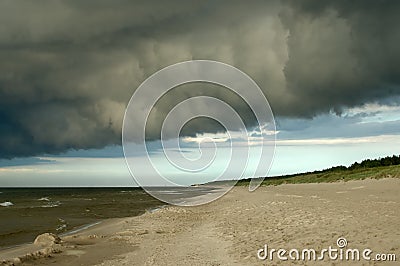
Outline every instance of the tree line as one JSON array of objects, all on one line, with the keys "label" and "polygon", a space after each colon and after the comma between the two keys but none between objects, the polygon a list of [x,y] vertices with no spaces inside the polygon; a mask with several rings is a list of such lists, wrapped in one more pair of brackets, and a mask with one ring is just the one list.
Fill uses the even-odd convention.
[{"label": "tree line", "polygon": [[400,155],[397,156],[395,155],[391,156],[389,156],[381,158],[375,159],[366,159],[360,162],[356,162],[351,165],[348,167],[341,165],[343,166],[338,166],[334,167],[324,170],[325,171],[346,170],[352,170],[364,168],[371,168],[384,166],[399,165],[400,165]]}]

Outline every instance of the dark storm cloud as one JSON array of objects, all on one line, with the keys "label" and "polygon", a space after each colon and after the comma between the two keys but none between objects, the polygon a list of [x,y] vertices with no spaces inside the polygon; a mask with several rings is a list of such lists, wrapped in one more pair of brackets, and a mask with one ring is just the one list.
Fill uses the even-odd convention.
[{"label": "dark storm cloud", "polygon": [[[170,1],[166,2],[132,1],[0,1],[0,157],[7,157],[60,152],[70,149],[98,148],[120,142],[121,127],[124,109],[135,88],[151,74],[167,65],[189,59],[211,59],[233,64],[251,76],[265,92],[276,115],[288,117],[309,117],[332,110],[339,112],[344,108],[398,95],[400,79],[399,19],[400,5],[397,1],[265,1],[246,3],[242,1]],[[177,100],[200,94],[202,87],[193,87],[188,90],[179,90],[162,101],[151,117],[149,132],[157,132],[162,118]],[[249,117],[246,107],[237,97],[217,91],[208,93],[227,100]],[[195,132],[221,130],[205,120],[193,124],[193,130],[185,129],[185,134],[191,135]]]},{"label": "dark storm cloud", "polygon": [[333,108],[339,112],[343,106],[353,106],[361,103],[379,99],[389,95],[399,94],[400,72],[400,29],[399,31],[400,17],[397,15],[400,9],[400,3],[395,1],[290,1],[282,16],[282,23],[290,30],[288,42],[289,59],[286,64],[285,71],[288,92],[292,97],[294,106],[304,105],[297,110],[303,114],[314,115],[316,111],[326,111]]}]

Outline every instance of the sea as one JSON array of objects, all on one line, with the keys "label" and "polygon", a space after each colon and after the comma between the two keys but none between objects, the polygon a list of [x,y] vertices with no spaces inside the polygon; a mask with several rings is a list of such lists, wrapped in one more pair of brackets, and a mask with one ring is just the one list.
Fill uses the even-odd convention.
[{"label": "sea", "polygon": [[[0,250],[27,243],[33,242],[37,235],[47,232],[55,233],[61,235],[79,231],[96,224],[108,218],[115,218],[130,217],[140,215],[147,211],[151,212],[168,205],[167,204],[151,196],[140,188],[114,188],[0,188]],[[213,188],[201,188],[181,188],[155,188],[151,190],[168,197],[168,202],[184,202],[189,198],[213,193]]]},{"label": "sea", "polygon": [[0,249],[25,243],[32,242],[36,236],[42,233],[49,232],[60,234],[86,227],[100,222],[105,219],[110,218],[124,217],[140,215],[146,211],[161,207],[164,203],[150,196],[143,190],[139,188],[21,188],[4,188],[0,190]]}]

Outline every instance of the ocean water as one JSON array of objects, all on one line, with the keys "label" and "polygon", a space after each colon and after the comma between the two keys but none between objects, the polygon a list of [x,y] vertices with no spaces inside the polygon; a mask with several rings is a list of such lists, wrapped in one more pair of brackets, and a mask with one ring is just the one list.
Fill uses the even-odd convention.
[{"label": "ocean water", "polygon": [[[59,234],[71,233],[108,218],[115,218],[137,216],[147,211],[151,211],[166,205],[166,203],[158,200],[148,194],[141,188],[125,188],[0,188],[0,249],[33,241],[37,235],[47,232]],[[176,188],[172,187],[148,188],[152,194],[169,202],[176,204],[189,202],[199,196],[209,197],[216,193],[221,193],[220,188],[206,187],[182,187]]]},{"label": "ocean water", "polygon": [[146,211],[165,205],[166,204],[150,196],[140,188],[28,188],[12,188],[0,188],[0,249],[33,241],[37,235],[46,232],[51,232],[59,234],[78,229],[86,225],[98,222],[108,218],[124,217],[140,215]]}]

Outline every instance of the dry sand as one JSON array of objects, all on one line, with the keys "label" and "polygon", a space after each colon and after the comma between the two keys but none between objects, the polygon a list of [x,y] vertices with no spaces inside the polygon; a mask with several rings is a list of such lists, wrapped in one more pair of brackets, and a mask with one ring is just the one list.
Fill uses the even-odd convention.
[{"label": "dry sand", "polygon": [[[372,265],[397,265],[400,260],[400,179],[393,179],[369,180],[320,184],[299,184],[262,187],[251,193],[244,187],[236,187],[229,193],[217,201],[198,207],[168,207],[155,212],[136,217],[119,219],[111,219],[82,232],[62,238],[61,244],[52,244],[50,248],[31,245],[0,252],[0,261],[11,257],[21,257],[22,265],[262,265],[293,264],[308,265],[313,264],[326,265],[359,264]],[[369,261],[347,262],[336,260],[315,261],[281,261],[276,257],[272,260],[259,260],[256,252],[266,244],[271,248],[299,249],[312,248],[319,251],[330,246],[337,249],[336,240],[340,237],[345,237],[348,243],[347,248],[371,249],[376,253],[394,253],[397,257],[397,262],[383,262]],[[29,252],[31,256],[20,256]],[[38,254],[37,249],[43,249]],[[19,260],[14,261],[19,265]]]}]

